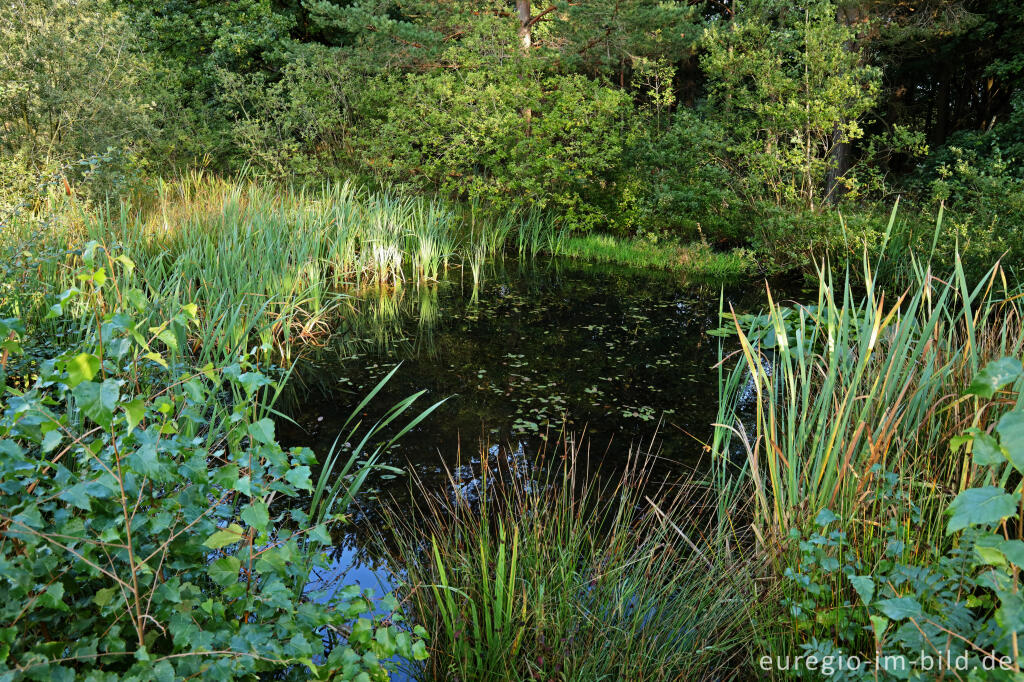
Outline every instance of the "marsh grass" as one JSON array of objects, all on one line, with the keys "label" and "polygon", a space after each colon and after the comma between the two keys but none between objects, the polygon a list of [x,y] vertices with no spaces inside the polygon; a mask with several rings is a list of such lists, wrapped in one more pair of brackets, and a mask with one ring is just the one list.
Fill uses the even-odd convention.
[{"label": "marsh grass", "polygon": [[540,679],[590,680],[601,679],[710,679],[734,666],[741,640],[750,634],[747,610],[755,585],[721,578],[751,559],[709,543],[714,504],[708,487],[688,481],[672,483],[653,480],[649,459],[634,454],[623,471],[593,471],[579,447],[566,439],[548,468],[530,469],[521,463],[483,464],[470,485],[452,479],[442,492],[415,481],[422,504],[410,515],[407,509],[390,511],[381,544],[394,550],[406,588],[403,596],[410,615],[431,633],[431,657],[416,678],[475,680]]},{"label": "marsh grass", "polygon": [[21,261],[5,276],[0,302],[4,312],[42,323],[35,328],[55,334],[62,331],[44,324],[50,301],[45,294],[71,287],[80,249],[90,241],[106,246],[111,254],[124,254],[137,265],[131,272],[118,272],[117,291],[140,290],[157,294],[162,301],[197,304],[200,317],[199,332],[189,342],[198,358],[226,355],[255,342],[287,360],[295,348],[319,344],[328,336],[346,295],[357,294],[367,287],[396,289],[410,277],[423,281],[438,280],[464,242],[457,214],[435,201],[361,191],[348,184],[326,184],[314,190],[225,180],[194,172],[173,183],[161,182],[152,197],[102,206],[84,206],[69,199],[52,209],[46,222],[34,216],[14,216],[1,244]]},{"label": "marsh grass", "polygon": [[589,234],[578,236],[562,236],[557,250],[562,255],[588,261],[617,263],[637,267],[680,271],[699,279],[724,280],[737,278],[752,271],[754,264],[751,253],[742,249],[736,249],[726,252],[715,252],[704,242],[696,242],[686,245],[674,242],[656,242],[634,238],[620,238],[603,234]]},{"label": "marsh grass", "polygon": [[[775,582],[789,605],[802,603],[806,596],[791,577],[801,572],[801,544],[792,539],[812,532],[823,509],[835,515],[849,552],[868,574],[893,562],[928,567],[951,546],[943,510],[955,494],[970,486],[979,472],[969,453],[951,450],[950,439],[970,427],[989,428],[986,402],[965,393],[977,371],[990,360],[1024,353],[1021,295],[997,263],[979,283],[970,286],[958,259],[950,276],[939,277],[924,263],[906,265],[898,284],[885,286],[866,257],[859,277],[848,271],[835,279],[825,267],[819,272],[817,298],[811,305],[786,305],[769,294],[768,310],[760,316],[724,314],[726,329],[739,339],[739,350],[722,355],[719,415],[712,448],[716,455],[720,499],[753,498],[750,516],[734,519],[734,526],[749,526],[768,560],[764,581]],[[846,613],[859,599],[840,573],[823,579],[828,583],[814,606],[817,621],[802,620],[774,601],[758,618],[788,624],[786,628],[759,636],[759,654],[793,655],[811,639],[839,641]],[[876,644],[869,632],[862,633],[863,651],[872,651]]]}]

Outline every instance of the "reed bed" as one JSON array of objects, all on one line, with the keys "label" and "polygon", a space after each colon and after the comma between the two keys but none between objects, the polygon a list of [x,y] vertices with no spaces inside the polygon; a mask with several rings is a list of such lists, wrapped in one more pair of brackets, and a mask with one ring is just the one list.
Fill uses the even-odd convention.
[{"label": "reed bed", "polygon": [[521,461],[486,459],[470,481],[451,479],[447,490],[439,491],[417,481],[421,503],[410,515],[409,509],[391,510],[381,542],[402,569],[403,595],[410,616],[429,631],[431,656],[424,669],[412,671],[417,679],[501,680],[514,679],[621,679],[670,680],[717,679],[737,665],[737,652],[751,631],[748,610],[754,585],[721,578],[731,571],[741,575],[749,559],[712,544],[712,489],[686,479],[672,483],[654,480],[647,456],[633,455],[624,470],[602,472],[591,469],[585,452],[565,438],[555,464],[536,468]]},{"label": "reed bed", "polygon": [[520,227],[518,213],[488,219],[478,207],[468,217],[439,201],[357,189],[352,185],[326,183],[315,189],[226,180],[197,172],[172,182],[159,181],[152,195],[116,203],[86,206],[66,197],[53,197],[46,215],[14,215],[8,222],[0,246],[14,256],[0,286],[0,312],[36,322],[42,336],[63,333],[46,317],[54,294],[72,286],[81,248],[94,242],[115,258],[123,256],[135,265],[131,269],[108,267],[107,273],[118,278],[116,291],[143,290],[167,304],[196,304],[200,318],[200,331],[189,343],[202,362],[228,356],[235,350],[253,344],[287,360],[294,349],[321,343],[331,332],[346,297],[368,289],[394,290],[410,280],[427,284],[439,280],[454,264],[469,261],[478,279],[480,262],[502,252],[511,231]]},{"label": "reed bed", "polygon": [[[757,633],[758,654],[795,655],[811,641],[859,642],[862,654],[881,646],[867,631],[849,635],[849,611],[858,607],[858,597],[840,571],[830,575],[808,563],[809,535],[817,542],[839,542],[860,573],[870,576],[896,565],[932,566],[956,546],[946,530],[946,507],[956,494],[976,483],[981,473],[969,453],[950,448],[951,439],[971,427],[991,429],[992,404],[966,392],[975,374],[991,360],[1024,354],[1023,298],[997,263],[980,282],[970,285],[958,260],[950,276],[936,276],[925,263],[907,266],[899,285],[884,286],[866,258],[860,277],[847,272],[835,278],[824,268],[820,271],[816,300],[811,305],[786,304],[772,297],[764,315],[738,317],[724,310],[728,330],[738,338],[740,349],[721,357],[720,410],[712,447],[721,506],[728,507],[735,498],[754,500],[748,515],[730,518],[726,533],[747,528],[766,559],[756,579],[778,586],[783,606],[774,600],[758,617],[762,622],[783,624]],[[808,595],[799,578],[805,570],[822,581],[810,617],[801,614]],[[832,536],[816,530],[829,522]]]}]

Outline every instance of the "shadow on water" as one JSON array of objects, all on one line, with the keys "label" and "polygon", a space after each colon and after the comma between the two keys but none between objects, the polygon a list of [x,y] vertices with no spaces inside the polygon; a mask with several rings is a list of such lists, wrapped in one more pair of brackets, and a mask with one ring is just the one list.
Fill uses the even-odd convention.
[{"label": "shadow on water", "polygon": [[[475,296],[470,276],[450,278],[438,284],[372,293],[352,301],[332,343],[298,364],[278,407],[296,421],[277,425],[284,445],[307,445],[319,453],[327,452],[354,405],[399,361],[403,365],[363,414],[364,424],[375,422],[390,405],[425,388],[422,407],[449,398],[433,415],[401,439],[386,463],[412,470],[428,486],[446,487],[450,469],[463,486],[471,486],[482,457],[527,466],[560,431],[584,436],[591,459],[608,471],[633,448],[655,449],[665,473],[697,465],[717,414],[717,338],[706,333],[720,326],[720,301],[740,312],[754,312],[764,304],[764,282],[756,279],[738,287],[687,283],[676,274],[561,261],[524,264],[499,261],[488,266]],[[371,554],[369,536],[381,522],[379,504],[411,504],[408,478],[387,474],[377,477],[337,541],[334,570],[323,581],[354,582],[377,590],[389,588],[381,559]]]}]

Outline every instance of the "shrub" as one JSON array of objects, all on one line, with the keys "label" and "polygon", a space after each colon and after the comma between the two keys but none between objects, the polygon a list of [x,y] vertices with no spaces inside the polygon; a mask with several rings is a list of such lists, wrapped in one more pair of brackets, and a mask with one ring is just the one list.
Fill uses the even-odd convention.
[{"label": "shrub", "polygon": [[[73,300],[87,308],[81,344],[31,363],[12,364],[26,333],[17,320],[3,319],[0,381],[5,392],[0,428],[0,520],[0,664],[6,674],[31,679],[177,679],[191,677],[230,679],[271,671],[292,679],[338,674],[346,679],[387,679],[390,657],[423,658],[425,645],[407,629],[364,616],[371,608],[368,596],[351,586],[329,596],[309,592],[309,571],[326,562],[324,548],[331,543],[328,525],[311,519],[298,502],[315,490],[309,476],[317,461],[309,448],[282,449],[275,440],[274,424],[257,405],[272,382],[244,355],[228,365],[191,371],[176,351],[197,319],[195,305],[186,305],[161,323],[153,323],[148,309],[160,307],[137,290],[117,292],[119,305],[108,305],[102,290],[113,282],[105,267],[95,267],[92,248],[83,255],[87,268],[50,309],[56,316]],[[117,267],[132,266],[122,257]]]}]

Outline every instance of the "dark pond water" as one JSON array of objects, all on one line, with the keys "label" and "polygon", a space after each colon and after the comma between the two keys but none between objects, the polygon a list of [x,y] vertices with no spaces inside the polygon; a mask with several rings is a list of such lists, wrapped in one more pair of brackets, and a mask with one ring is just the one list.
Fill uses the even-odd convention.
[{"label": "dark pond water", "polygon": [[[475,296],[468,278],[455,277],[436,286],[407,285],[401,290],[352,299],[336,339],[297,367],[279,408],[296,422],[279,422],[277,431],[287,445],[309,445],[319,454],[327,452],[356,404],[400,361],[402,366],[360,417],[369,424],[400,400],[425,388],[420,409],[447,397],[441,408],[401,440],[386,462],[415,472],[430,486],[449,486],[448,469],[462,485],[473,485],[473,472],[483,456],[528,466],[564,428],[589,450],[591,461],[610,468],[624,461],[631,447],[656,452],[665,470],[696,466],[716,415],[718,338],[706,333],[720,326],[720,304],[744,313],[759,309],[764,303],[764,281],[729,287],[690,284],[673,274],[553,260],[524,266],[513,262],[491,264]],[[388,588],[384,567],[370,549],[366,534],[378,526],[379,504],[409,502],[410,484],[406,476],[377,477],[353,523],[338,541],[333,569],[318,582],[357,582],[365,587]]]}]

